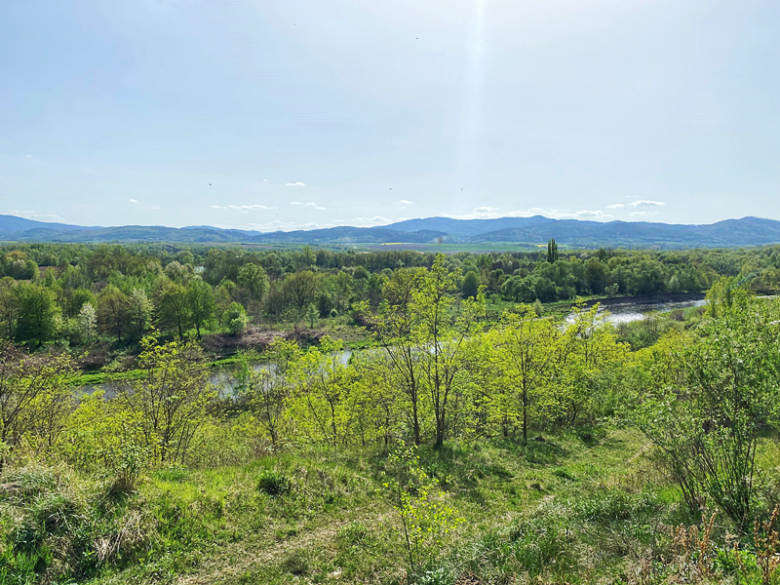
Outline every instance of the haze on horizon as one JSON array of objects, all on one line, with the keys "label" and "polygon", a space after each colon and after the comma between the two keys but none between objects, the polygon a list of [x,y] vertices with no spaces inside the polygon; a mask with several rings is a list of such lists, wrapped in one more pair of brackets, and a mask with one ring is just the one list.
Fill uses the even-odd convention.
[{"label": "haze on horizon", "polygon": [[507,0],[449,0],[377,2],[284,0],[219,2],[200,0],[53,3],[30,0],[0,4],[0,213],[84,225],[209,225],[269,231],[344,225],[379,225],[417,216],[488,217],[536,215],[561,218],[642,220],[700,224],[749,215],[780,219],[780,6],[777,2],[564,0],[524,4]]}]

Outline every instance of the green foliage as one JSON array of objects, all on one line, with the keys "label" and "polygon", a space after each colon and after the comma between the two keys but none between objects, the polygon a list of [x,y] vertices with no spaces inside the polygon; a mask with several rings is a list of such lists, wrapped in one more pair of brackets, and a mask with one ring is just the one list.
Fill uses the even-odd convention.
[{"label": "green foliage", "polygon": [[28,356],[7,343],[0,348],[0,473],[13,453],[25,444],[45,452],[55,446],[63,431],[64,423],[74,400],[69,384],[72,380],[73,372],[71,360],[66,356],[57,357],[44,355]]},{"label": "green foliage", "polygon": [[715,281],[710,289],[707,293],[707,315],[713,318],[717,318],[730,309],[740,309],[745,307],[750,299],[751,293],[744,280],[733,277],[722,277]]},{"label": "green foliage", "polygon": [[109,285],[98,295],[98,318],[100,326],[103,331],[116,336],[118,341],[121,341],[122,335],[129,326],[131,301],[129,297],[113,285]]},{"label": "green foliage", "polygon": [[290,491],[291,487],[291,482],[285,475],[277,471],[268,469],[261,472],[258,478],[258,489],[270,496],[276,497],[284,494]]},{"label": "green foliage", "polygon": [[177,333],[179,337],[183,337],[184,333],[190,322],[190,313],[191,309],[188,302],[188,292],[186,287],[180,284],[173,282],[166,282],[161,292],[160,299],[158,317],[158,323],[162,329],[172,332]]},{"label": "green foliage", "polygon": [[468,271],[465,276],[461,288],[461,292],[464,299],[472,298],[476,299],[479,292],[480,283],[478,274],[474,271]]},{"label": "green foliage", "polygon": [[[778,303],[752,296],[774,281],[780,258],[773,248],[752,251],[649,253],[619,251],[565,252],[549,263],[542,249],[530,254],[444,255],[280,250],[30,246],[0,254],[2,274],[25,269],[27,261],[45,266],[35,284],[0,279],[0,331],[5,338],[19,334],[19,290],[49,290],[55,330],[29,343],[44,346],[30,355],[5,345],[0,356],[0,455],[0,582],[153,582],[177,579],[279,583],[292,580],[397,583],[408,564],[407,583],[506,582],[708,582],[775,583],[778,521],[770,513],[780,494],[777,478],[780,369]],[[739,279],[715,283],[708,307],[612,328],[597,307],[542,304],[542,300],[571,298],[578,294],[703,290],[721,274]],[[244,344],[253,346],[210,372],[194,334],[204,334],[203,346],[227,353]],[[74,368],[109,361],[111,368],[81,379],[104,385],[77,393]],[[217,306],[224,327],[239,334],[252,316],[256,326],[240,337],[208,331]],[[264,294],[252,293],[251,277],[274,279]],[[277,320],[287,313],[294,326],[304,319],[321,331],[299,330]],[[362,341],[364,349],[348,354],[339,338]],[[121,344],[100,336],[90,295],[96,292],[101,331]],[[160,338],[137,340],[154,324],[161,328]],[[501,299],[498,292],[529,299],[517,306]],[[67,344],[89,351],[68,356]]]},{"label": "green foliage", "polygon": [[238,271],[237,285],[246,288],[254,300],[260,300],[264,297],[269,287],[269,281],[268,276],[264,268],[255,264],[249,263],[241,267]]},{"label": "green foliage", "polygon": [[740,528],[752,521],[755,504],[755,461],[758,439],[771,428],[776,433],[777,412],[780,401],[780,359],[776,347],[778,335],[777,323],[780,316],[777,301],[769,304],[754,301],[745,305],[721,308],[721,318],[706,322],[693,346],[677,348],[675,359],[681,360],[679,367],[685,374],[675,384],[660,388],[642,405],[637,418],[640,427],[659,448],[662,460],[675,477],[689,505],[694,509],[702,508],[709,496]]},{"label": "green foliage", "polygon": [[437,557],[444,545],[448,535],[464,520],[456,515],[455,509],[445,501],[445,495],[439,488],[439,482],[428,475],[420,466],[420,461],[412,449],[405,449],[402,443],[400,449],[389,455],[386,476],[386,480],[383,484],[388,491],[392,501],[392,506],[400,517],[402,528],[401,532],[402,542],[406,550],[411,572],[415,573],[426,566]]},{"label": "green foliage", "polygon": [[553,239],[549,239],[547,246],[547,262],[552,264],[558,260],[558,247],[556,241]]},{"label": "green foliage", "polygon": [[137,427],[140,444],[154,461],[163,464],[184,462],[198,429],[205,423],[206,409],[215,397],[215,393],[210,383],[200,348],[191,343],[183,344],[176,341],[160,345],[155,338],[146,338],[142,341],[143,353],[138,357],[145,374],[143,378],[132,382],[122,389],[122,398],[129,411],[131,421]]},{"label": "green foliage", "polygon": [[15,316],[16,320],[15,337],[19,342],[34,343],[39,346],[53,337],[56,331],[56,321],[60,312],[55,302],[55,296],[52,291],[42,286],[34,284],[21,283],[14,287],[15,299]]},{"label": "green foliage", "polygon": [[238,303],[232,302],[222,316],[222,323],[227,327],[231,334],[236,335],[244,331],[248,324],[248,319],[245,308]]},{"label": "green foliage", "polygon": [[195,328],[198,339],[201,339],[201,329],[209,325],[213,321],[216,308],[216,304],[214,294],[210,285],[199,279],[194,279],[188,284],[186,296],[189,312],[189,317],[192,324]]}]

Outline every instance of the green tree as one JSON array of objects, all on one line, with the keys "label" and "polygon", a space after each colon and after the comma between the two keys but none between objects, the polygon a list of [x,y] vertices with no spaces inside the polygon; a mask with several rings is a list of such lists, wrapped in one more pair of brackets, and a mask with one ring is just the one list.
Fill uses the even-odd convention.
[{"label": "green tree", "polygon": [[759,437],[771,430],[776,432],[778,406],[780,402],[780,355],[777,350],[778,319],[780,311],[777,301],[770,304],[753,301],[744,305],[724,308],[719,318],[710,320],[699,330],[697,342],[683,351],[678,350],[685,375],[680,382],[659,388],[651,387],[638,415],[639,426],[658,448],[662,459],[672,473],[689,505],[695,510],[700,509],[708,496],[740,527],[748,527],[754,515],[756,456]]},{"label": "green tree", "polygon": [[353,286],[353,278],[348,272],[342,271],[336,275],[335,281],[336,305],[339,314],[343,313],[345,308],[349,304],[349,300],[352,294]]},{"label": "green tree", "polygon": [[238,272],[238,285],[248,290],[252,298],[257,301],[262,300],[269,288],[269,278],[264,268],[255,264],[249,263],[241,267]]},{"label": "green tree", "polygon": [[55,302],[55,296],[53,292],[43,287],[26,283],[21,283],[15,287],[17,314],[16,337],[21,342],[36,342],[39,347],[46,341],[52,338],[56,331],[56,323],[60,312]]},{"label": "green tree", "polygon": [[73,395],[69,386],[73,373],[72,364],[67,356],[49,356],[45,355],[27,356],[11,345],[6,343],[0,350],[0,473],[4,468],[9,457],[24,438],[49,448],[63,428],[62,421],[72,406]]},{"label": "green tree", "polygon": [[463,298],[466,299],[471,298],[476,299],[479,292],[480,283],[478,274],[473,270],[466,273],[463,281],[461,290]]},{"label": "green tree", "polygon": [[293,307],[302,313],[308,305],[316,302],[318,291],[319,293],[319,284],[315,274],[310,271],[306,271],[296,273],[287,277],[284,282],[283,286],[288,305]]},{"label": "green tree", "polygon": [[547,262],[552,264],[558,260],[558,247],[555,239],[549,239],[547,246]]},{"label": "green tree", "polygon": [[17,310],[17,300],[14,289],[16,284],[14,279],[10,277],[3,277],[0,281],[0,335],[8,340],[13,339],[16,324]]},{"label": "green tree", "polygon": [[412,334],[418,348],[425,386],[429,393],[435,421],[435,445],[438,449],[443,445],[449,426],[448,418],[451,401],[458,391],[458,374],[461,369],[461,355],[464,342],[477,326],[479,320],[484,314],[484,298],[481,293],[477,299],[466,299],[461,303],[458,311],[451,310],[454,300],[452,296],[459,274],[458,270],[448,273],[444,254],[438,254],[430,270],[421,269],[416,272],[411,311],[414,317]]},{"label": "green tree", "polygon": [[[492,344],[502,377],[502,386],[508,390],[518,408],[507,412],[519,412],[519,420],[522,431],[523,441],[527,443],[530,424],[530,412],[536,406],[543,411],[555,408],[554,383],[553,373],[562,355],[559,327],[549,319],[538,319],[533,311],[529,311],[522,317],[514,313],[506,313],[499,328],[491,332]],[[502,418],[510,424],[513,418],[511,414]]]},{"label": "green tree", "polygon": [[375,273],[370,276],[367,286],[368,298],[372,310],[376,310],[381,302],[382,298],[382,291],[387,278],[383,273]]},{"label": "green tree", "polygon": [[246,311],[243,306],[236,302],[233,302],[223,314],[222,318],[222,322],[234,336],[242,332],[246,329],[248,322]]},{"label": "green tree", "polygon": [[414,271],[400,269],[395,271],[384,287],[383,294],[385,300],[380,311],[377,329],[379,339],[388,357],[390,369],[389,376],[393,378],[392,386],[400,389],[399,397],[405,417],[411,430],[415,445],[420,445],[422,441],[422,433],[424,398],[422,386],[422,375],[419,354],[412,336],[414,317],[413,309]]},{"label": "green tree", "polygon": [[215,297],[211,286],[207,283],[199,279],[192,280],[187,288],[187,301],[189,309],[191,323],[195,326],[198,339],[201,339],[201,328],[208,325],[214,318],[216,307]]},{"label": "green tree", "polygon": [[123,388],[120,396],[133,413],[140,428],[144,446],[160,464],[185,462],[192,441],[197,431],[207,420],[207,407],[216,396],[213,387],[209,382],[209,374],[200,348],[192,343],[182,344],[176,341],[161,345],[153,338],[145,338],[142,342],[143,351],[139,357],[141,368],[144,372],[143,378],[132,382]]},{"label": "green tree", "polygon": [[138,338],[141,338],[149,328],[151,321],[154,307],[151,301],[142,289],[136,288],[128,298],[128,322],[135,332]]},{"label": "green tree", "polygon": [[721,277],[715,281],[707,293],[706,298],[706,312],[709,317],[716,318],[720,316],[723,312],[734,307],[745,307],[753,295],[745,282],[733,277]]},{"label": "green tree", "polygon": [[313,329],[315,325],[316,321],[319,316],[319,312],[316,305],[312,303],[306,309],[304,315],[309,323],[309,327]]},{"label": "green tree", "polygon": [[408,557],[411,573],[418,572],[435,558],[443,548],[445,539],[464,519],[456,516],[456,510],[447,503],[446,495],[440,488],[438,480],[431,478],[422,467],[418,456],[402,444],[400,449],[389,455],[383,484],[390,494],[393,507],[399,515],[401,522],[402,541]]},{"label": "green tree", "polygon": [[294,386],[293,374],[300,356],[300,350],[296,343],[281,339],[277,339],[269,345],[267,352],[274,366],[255,371],[245,356],[241,356],[236,373],[236,395],[239,403],[250,410],[255,416],[270,440],[275,450],[280,447],[290,396]]},{"label": "green tree", "polygon": [[78,315],[82,307],[86,303],[90,303],[93,307],[97,306],[97,302],[92,292],[84,288],[79,288],[74,290],[67,296],[63,305],[63,312],[66,317],[74,317]]},{"label": "green tree", "polygon": [[190,322],[191,309],[188,302],[187,288],[179,284],[172,282],[167,282],[160,297],[160,301],[158,319],[161,327],[169,331],[177,331],[180,338],[183,337],[184,333]]},{"label": "green tree", "polygon": [[101,329],[116,336],[118,341],[121,341],[122,335],[126,330],[128,326],[130,317],[130,298],[113,285],[108,285],[98,296],[98,318]]},{"label": "green tree", "polygon": [[293,402],[291,406],[297,425],[306,438],[313,442],[320,442],[334,447],[348,444],[358,418],[358,411],[360,404],[356,387],[358,383],[354,369],[341,361],[340,355],[342,348],[341,343],[332,340],[326,336],[322,340],[319,348],[311,347],[299,360],[296,368],[297,380]]}]

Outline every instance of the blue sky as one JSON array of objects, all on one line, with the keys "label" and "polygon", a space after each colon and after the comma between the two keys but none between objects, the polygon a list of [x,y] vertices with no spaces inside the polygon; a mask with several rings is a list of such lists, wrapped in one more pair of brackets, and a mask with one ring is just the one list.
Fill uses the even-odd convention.
[{"label": "blue sky", "polygon": [[95,225],[211,225],[267,230],[339,225],[377,225],[415,216],[492,217],[515,215],[701,223],[751,215],[780,219],[780,4],[774,0],[549,0],[541,3],[512,0],[264,0],[10,1],[0,2],[0,212],[37,219]]}]

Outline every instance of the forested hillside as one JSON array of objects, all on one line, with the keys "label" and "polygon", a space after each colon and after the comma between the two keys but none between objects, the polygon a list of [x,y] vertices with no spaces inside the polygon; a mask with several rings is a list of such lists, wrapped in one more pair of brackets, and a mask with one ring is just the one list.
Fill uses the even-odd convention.
[{"label": "forested hillside", "polygon": [[[305,582],[468,585],[483,583],[777,583],[780,578],[780,301],[770,297],[780,285],[780,248],[665,252],[560,251],[552,240],[540,254],[431,255],[414,252],[248,251],[238,248],[155,246],[15,245],[2,248],[0,296],[0,584],[75,583],[288,583]],[[707,304],[615,327],[581,297],[687,292],[706,292]],[[229,354],[229,365],[214,366],[214,358]]]}]

